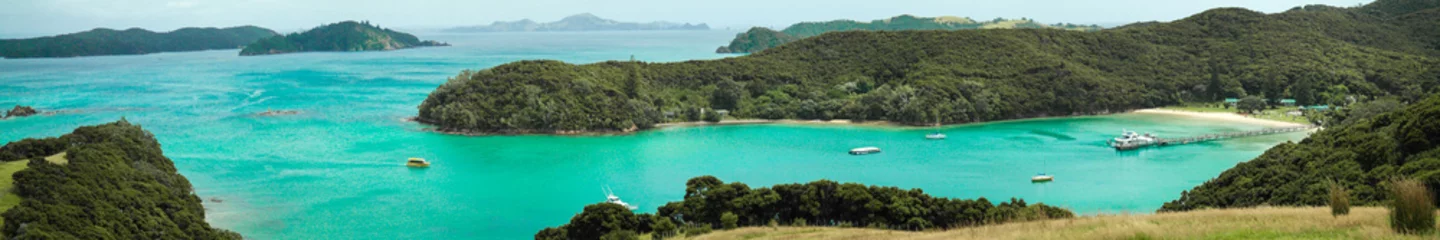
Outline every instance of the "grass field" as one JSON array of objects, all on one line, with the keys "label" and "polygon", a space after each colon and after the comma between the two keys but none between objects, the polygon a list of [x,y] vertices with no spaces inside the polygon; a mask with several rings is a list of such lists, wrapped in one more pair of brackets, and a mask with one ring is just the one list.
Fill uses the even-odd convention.
[{"label": "grass field", "polygon": [[[19,204],[21,198],[10,191],[13,187],[13,180],[12,175],[16,172],[25,169],[29,161],[27,160],[20,160],[0,163],[0,212],[3,212]],[[4,219],[0,217],[0,225],[3,225]]]},{"label": "grass field", "polygon": [[726,231],[718,231],[685,239],[833,239],[856,240],[881,239],[1440,239],[1440,235],[1417,236],[1396,234],[1390,230],[1387,218],[1388,209],[1380,207],[1356,207],[1348,216],[1332,217],[1328,208],[1317,207],[1295,208],[1265,208],[1206,210],[1176,213],[1082,217],[1070,219],[1004,224],[942,231],[913,232],[856,228],[814,227],[752,227]]},{"label": "grass field", "polygon": [[[1281,107],[1273,109],[1267,109],[1259,113],[1248,116],[1262,119],[1273,120],[1306,124],[1311,124],[1308,118],[1301,116],[1290,116],[1285,113],[1294,110],[1298,110],[1298,107]],[[1240,114],[1240,111],[1234,108],[1225,108],[1219,103],[1200,103],[1196,104],[1188,104],[1181,106],[1174,106],[1162,107],[1162,109],[1197,112],[1212,112],[1235,113]]]}]

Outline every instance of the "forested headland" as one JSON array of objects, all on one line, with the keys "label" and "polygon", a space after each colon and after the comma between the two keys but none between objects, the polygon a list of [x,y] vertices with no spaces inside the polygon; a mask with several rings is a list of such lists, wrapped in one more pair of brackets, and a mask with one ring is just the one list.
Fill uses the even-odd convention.
[{"label": "forested headland", "polygon": [[1096,25],[1056,24],[1043,24],[1030,19],[1009,19],[999,18],[988,21],[976,21],[971,18],[947,16],[931,18],[908,15],[899,15],[892,18],[862,22],[851,20],[835,20],[823,22],[804,22],[791,25],[780,31],[762,27],[755,27],[743,33],[737,34],[736,38],[728,45],[717,48],[716,53],[751,53],[770,48],[786,43],[831,32],[864,30],[869,31],[935,30],[996,29],[1060,29],[1084,31],[1095,31],[1104,29]]},{"label": "forested headland", "polygon": [[227,49],[236,49],[260,39],[278,35],[273,30],[252,26],[241,26],[226,28],[183,28],[168,32],[159,33],[139,28],[120,30],[101,28],[82,32],[37,38],[0,40],[0,57],[9,58],[38,58],[144,54],[162,52],[189,51]]},{"label": "forested headland", "polygon": [[[15,173],[13,190],[22,200],[18,205],[3,213],[4,224],[0,231],[6,238],[21,239],[242,239],[238,233],[211,227],[205,220],[204,208],[186,178],[178,173],[172,161],[163,155],[159,144],[152,134],[123,120],[117,122],[78,128],[71,133],[58,137],[20,140],[0,147],[0,161],[29,160],[27,168]],[[61,153],[63,161],[53,162],[43,158]]]},{"label": "forested headland", "polygon": [[325,25],[303,32],[265,38],[248,44],[240,53],[241,56],[267,55],[300,52],[327,51],[342,51],[346,52],[365,51],[393,50],[417,47],[434,46],[448,46],[448,44],[434,41],[422,41],[413,35],[384,28],[365,22],[346,21]]},{"label": "forested headland", "polygon": [[1209,208],[1236,208],[1266,205],[1275,206],[1318,206],[1327,204],[1327,181],[1334,181],[1348,190],[1350,201],[1357,205],[1379,205],[1390,199],[1387,182],[1396,178],[1420,179],[1433,193],[1440,189],[1440,124],[1440,95],[1435,95],[1425,100],[1402,106],[1398,101],[1387,99],[1353,105],[1329,118],[1330,126],[1298,143],[1284,143],[1272,148],[1257,158],[1240,164],[1222,173],[1216,178],[1181,194],[1179,198],[1163,205],[1161,211],[1180,211]]},{"label": "forested headland", "polygon": [[933,197],[918,189],[905,189],[821,180],[808,183],[783,184],[752,189],[747,184],[736,182],[726,183],[712,176],[701,176],[687,180],[684,201],[668,203],[658,208],[655,214],[635,214],[621,205],[609,203],[598,203],[587,206],[567,224],[542,230],[536,234],[535,239],[627,239],[606,237],[651,233],[655,236],[670,236],[714,229],[785,224],[793,226],[846,226],[917,231],[1046,219],[1072,218],[1074,214],[1068,210],[1039,203],[1029,204],[1022,200],[1014,199],[993,203],[983,197],[975,200]]},{"label": "forested headland", "polygon": [[825,33],[754,54],[717,60],[664,63],[613,61],[581,65],[550,61],[521,61],[476,71],[464,71],[439,87],[419,106],[418,120],[443,131],[491,133],[623,132],[649,128],[660,122],[693,121],[722,109],[735,118],[884,120],[915,125],[950,124],[1037,117],[1103,114],[1196,101],[1215,102],[1224,98],[1254,96],[1278,103],[1281,98],[1295,98],[1301,105],[1346,103],[1388,96],[1410,102],[1440,90],[1440,35],[1440,12],[1433,0],[1383,0],[1351,9],[1316,5],[1270,14],[1235,8],[1212,9],[1174,22],[1136,24],[1094,32],[1047,29],[987,29],[963,31],[854,31]]}]

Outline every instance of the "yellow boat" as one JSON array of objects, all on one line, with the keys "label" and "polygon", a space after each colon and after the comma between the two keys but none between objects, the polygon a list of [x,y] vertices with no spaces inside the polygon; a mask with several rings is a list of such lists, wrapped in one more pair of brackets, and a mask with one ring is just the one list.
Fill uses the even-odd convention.
[{"label": "yellow boat", "polygon": [[429,167],[430,163],[424,159],[420,158],[409,158],[406,164],[408,167],[425,168]]}]

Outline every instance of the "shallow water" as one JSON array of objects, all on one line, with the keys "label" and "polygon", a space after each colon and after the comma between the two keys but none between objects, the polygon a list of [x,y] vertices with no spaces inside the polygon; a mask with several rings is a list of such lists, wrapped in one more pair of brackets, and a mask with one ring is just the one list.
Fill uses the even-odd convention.
[{"label": "shallow water", "polygon": [[[76,127],[113,121],[123,117],[155,133],[166,153],[205,199],[210,223],[258,239],[528,238],[540,228],[562,224],[587,204],[603,201],[602,187],[609,187],[626,200],[650,212],[665,202],[681,200],[686,179],[706,174],[756,187],[821,179],[925,189],[930,194],[949,197],[1005,199],[1016,197],[1067,207],[1081,213],[1148,212],[1239,162],[1253,158],[1278,142],[1300,139],[1304,134],[1280,135],[1117,153],[1102,142],[1125,129],[1175,136],[1262,128],[1257,126],[1138,114],[1017,121],[928,129],[857,126],[763,125],[670,128],[623,136],[526,136],[462,137],[425,132],[423,125],[404,121],[431,90],[461,70],[483,68],[515,60],[554,59],[580,63],[613,60],[675,61],[726,57],[710,53],[733,36],[732,31],[681,32],[508,33],[456,35],[420,34],[422,38],[449,42],[457,46],[368,53],[313,53],[237,58],[236,50],[62,59],[0,60],[0,106],[32,105],[40,109],[70,111],[56,115],[0,120],[0,141],[60,135]],[[435,165],[428,170],[403,167],[405,157],[429,158]],[[884,153],[851,157],[846,150],[863,146],[880,146]],[[270,109],[302,110],[294,116],[259,117],[252,114]],[[1056,182],[1032,185],[1027,179],[1039,171],[1055,175]],[[924,140],[924,134],[935,131],[947,133],[949,140]]]}]

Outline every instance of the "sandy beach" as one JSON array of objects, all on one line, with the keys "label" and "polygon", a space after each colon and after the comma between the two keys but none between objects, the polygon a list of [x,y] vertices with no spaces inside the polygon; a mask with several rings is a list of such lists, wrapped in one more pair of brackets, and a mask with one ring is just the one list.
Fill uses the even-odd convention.
[{"label": "sandy beach", "polygon": [[1159,114],[1180,116],[1201,119],[1205,119],[1219,121],[1228,121],[1277,127],[1283,127],[1306,126],[1306,125],[1297,123],[1271,120],[1249,117],[1233,113],[1207,112],[1199,112],[1163,109],[1144,109],[1134,111],[1134,113],[1143,114]]}]

